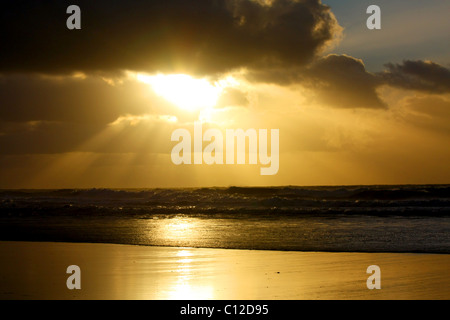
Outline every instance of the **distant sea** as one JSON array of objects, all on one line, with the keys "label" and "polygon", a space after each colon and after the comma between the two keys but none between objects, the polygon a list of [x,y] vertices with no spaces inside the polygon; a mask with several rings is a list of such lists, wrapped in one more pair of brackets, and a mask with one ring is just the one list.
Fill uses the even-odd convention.
[{"label": "distant sea", "polygon": [[270,187],[191,188],[179,189],[75,189],[53,190],[0,190],[0,240],[109,243],[162,246],[306,251],[450,253],[450,185],[399,185],[395,186]]}]

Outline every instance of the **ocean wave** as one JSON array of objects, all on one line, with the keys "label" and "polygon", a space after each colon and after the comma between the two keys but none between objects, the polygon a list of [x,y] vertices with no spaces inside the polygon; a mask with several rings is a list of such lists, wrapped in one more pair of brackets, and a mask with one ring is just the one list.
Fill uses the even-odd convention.
[{"label": "ocean wave", "polygon": [[99,242],[150,245],[230,248],[241,249],[342,251],[381,251],[450,253],[450,185],[425,185],[420,186],[280,187],[256,188],[245,187],[170,189],[75,189],[53,190],[0,190],[0,240]]}]

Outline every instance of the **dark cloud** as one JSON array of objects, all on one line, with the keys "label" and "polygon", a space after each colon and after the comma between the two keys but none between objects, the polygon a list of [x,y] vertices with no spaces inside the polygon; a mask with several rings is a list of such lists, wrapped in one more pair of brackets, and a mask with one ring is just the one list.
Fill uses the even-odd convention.
[{"label": "dark cloud", "polygon": [[34,154],[38,153],[42,154],[61,153],[74,151],[87,140],[100,133],[102,129],[101,126],[89,124],[72,123],[37,121],[29,122],[0,122],[0,154]]},{"label": "dark cloud", "polygon": [[175,129],[176,124],[165,121],[156,117],[145,117],[127,120],[125,116],[123,123],[105,125],[94,123],[55,122],[41,121],[19,122],[0,122],[0,155],[17,154],[50,154],[74,152],[113,153],[143,153],[147,152],[162,153],[169,153],[171,149],[169,144],[171,132]]},{"label": "dark cloud", "polygon": [[376,91],[377,87],[383,84],[381,79],[374,74],[368,72],[365,68],[364,63],[360,60],[347,55],[341,55],[331,54],[318,59],[306,66],[301,67],[283,68],[275,68],[263,70],[251,70],[247,76],[250,81],[272,83],[285,86],[299,84],[313,91],[319,101],[328,105],[336,107],[349,108],[386,108],[385,104],[378,96]]},{"label": "dark cloud", "polygon": [[0,13],[0,37],[2,41],[2,55],[0,61],[0,72],[23,72],[64,73],[76,71],[110,71],[127,69],[151,72],[181,72],[193,74],[209,74],[218,73],[241,67],[256,67],[261,68],[272,65],[303,65],[311,60],[339,32],[340,28],[330,10],[318,0],[274,0],[270,6],[255,0],[190,0],[126,1],[120,0],[96,1],[76,0],[82,11],[82,29],[70,31],[66,27],[66,9],[73,1],[24,1],[10,0],[3,1]]},{"label": "dark cloud", "polygon": [[123,80],[124,82],[113,86],[107,83],[110,79],[103,80],[100,76],[82,78],[68,77],[45,77],[37,75],[9,75],[0,77],[0,95],[1,99],[0,120],[11,122],[43,121],[52,122],[74,122],[106,124],[112,122],[122,115],[127,114],[133,114],[137,115],[158,112],[158,109],[166,109],[166,114],[170,113],[172,107],[161,98],[152,93],[148,85],[134,81]]},{"label": "dark cloud", "polygon": [[386,108],[387,106],[377,94],[376,89],[383,85],[435,94],[441,94],[450,92],[450,70],[434,62],[417,60],[415,61],[407,60],[400,64],[387,63],[385,72],[371,73],[367,71],[362,60],[346,55],[331,54],[321,58],[318,58],[307,66],[284,68],[274,67],[270,69],[250,70],[247,78],[251,81],[271,83],[287,86],[296,84],[300,84],[313,90],[320,101],[332,106],[351,108],[359,107],[364,108]]},{"label": "dark cloud", "polygon": [[376,89],[380,84],[379,79],[374,75],[366,71],[365,67],[362,61],[346,55],[336,55],[332,54],[325,57],[314,63],[307,71],[307,84],[317,91],[320,100],[330,105],[347,108],[385,108],[386,106],[377,94]]},{"label": "dark cloud", "polygon": [[[0,154],[31,154],[40,153],[45,154],[71,152],[141,152],[142,148],[138,142],[151,137],[144,149],[152,151],[161,139],[157,129],[167,125],[164,121],[158,121],[158,115],[179,115],[180,109],[153,93],[149,85],[125,78],[119,79],[103,78],[99,76],[75,77],[44,76],[32,74],[14,75],[0,76],[0,95],[1,99],[0,116]],[[114,128],[110,125],[121,117],[135,117],[139,125],[119,126]],[[86,143],[99,137],[105,140],[98,145]],[[170,137],[168,129],[166,133]]]},{"label": "dark cloud", "polygon": [[419,60],[415,61],[407,60],[400,64],[394,64],[390,63],[386,65],[387,70],[379,75],[385,84],[401,88],[427,92],[430,93],[446,93],[450,92],[450,70],[438,64],[432,62]]}]

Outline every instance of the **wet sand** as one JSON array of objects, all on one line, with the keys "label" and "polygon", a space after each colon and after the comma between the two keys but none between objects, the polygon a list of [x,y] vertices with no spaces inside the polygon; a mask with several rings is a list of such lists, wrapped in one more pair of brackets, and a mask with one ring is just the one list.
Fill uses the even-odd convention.
[{"label": "wet sand", "polygon": [[[0,242],[0,299],[105,299],[192,300],[198,299],[243,300],[304,300],[329,299],[333,300],[398,299],[450,299],[450,254],[348,253],[259,251],[220,249],[203,249],[100,244],[21,242]],[[65,272],[69,265],[78,265],[81,270],[81,290],[69,290],[65,283],[70,275]],[[378,265],[381,270],[381,290],[369,290],[365,283],[370,275],[365,272],[370,265]]]}]

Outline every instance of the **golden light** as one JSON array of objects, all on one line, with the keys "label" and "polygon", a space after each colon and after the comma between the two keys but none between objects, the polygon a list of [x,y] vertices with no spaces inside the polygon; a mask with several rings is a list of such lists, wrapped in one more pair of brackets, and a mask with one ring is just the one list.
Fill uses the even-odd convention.
[{"label": "golden light", "polygon": [[139,74],[137,76],[137,80],[151,85],[155,93],[159,95],[168,101],[185,110],[192,111],[208,108],[211,108],[215,106],[223,89],[221,86],[216,86],[212,84],[206,79],[196,79],[188,75],[182,74],[165,75],[161,74],[154,76]]},{"label": "golden light", "polygon": [[182,249],[175,254],[178,258],[177,263],[178,266],[176,270],[177,274],[176,282],[173,283],[165,298],[167,300],[197,300],[214,299],[214,292],[213,287],[204,283],[198,276],[199,270],[197,265],[192,257],[194,254],[188,249]]},{"label": "golden light", "polygon": [[[192,244],[197,243],[200,239],[200,235],[198,230],[200,229],[202,221],[201,220],[193,218],[175,217],[170,219],[161,219],[157,224],[152,236],[155,236],[163,242],[163,243],[174,246],[180,245],[183,243],[188,243]],[[182,251],[180,254],[186,254],[185,258],[187,258],[187,252]],[[153,225],[154,224],[151,220],[150,224]]]}]

